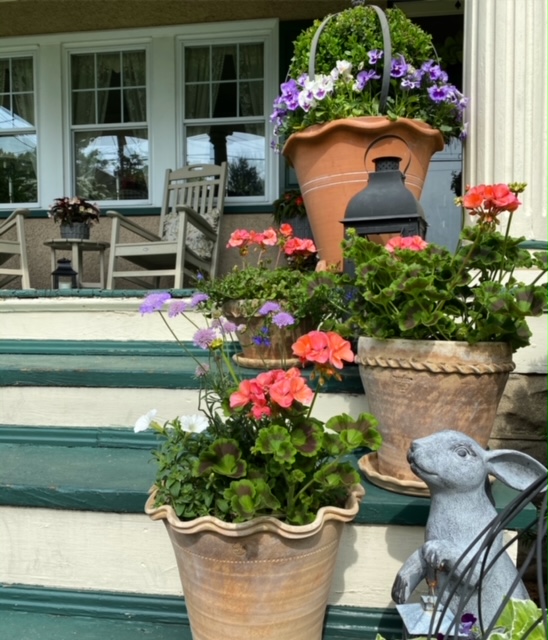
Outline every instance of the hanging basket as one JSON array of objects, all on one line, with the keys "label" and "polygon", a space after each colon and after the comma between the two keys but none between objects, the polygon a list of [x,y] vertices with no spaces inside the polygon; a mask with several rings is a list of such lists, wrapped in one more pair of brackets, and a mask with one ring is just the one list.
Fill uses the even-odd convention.
[{"label": "hanging basket", "polygon": [[[375,160],[386,157],[401,158],[400,169],[404,175],[406,186],[419,201],[432,155],[444,149],[444,140],[440,131],[419,120],[400,118],[394,121],[383,115],[341,119],[310,127],[289,137],[281,152],[295,170],[320,258],[330,264],[342,264],[343,258],[341,244],[344,238],[344,229],[342,223],[350,199],[367,185],[369,173],[375,171]],[[371,5],[378,15],[383,35],[383,71],[380,100],[380,112],[385,112],[390,82],[390,73],[392,50],[389,26],[384,12],[378,7]],[[309,77],[314,78],[316,49],[322,30],[335,15],[326,18],[316,32],[312,41],[309,62]]]}]

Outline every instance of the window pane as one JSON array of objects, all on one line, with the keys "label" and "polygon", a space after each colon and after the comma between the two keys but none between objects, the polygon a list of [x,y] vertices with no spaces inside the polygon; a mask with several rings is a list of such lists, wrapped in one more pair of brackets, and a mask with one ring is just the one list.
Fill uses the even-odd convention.
[{"label": "window pane", "polygon": [[199,85],[187,85],[185,92],[185,117],[190,119],[199,118],[207,118],[210,116],[209,107],[209,98],[210,84],[201,84]]},{"label": "window pane", "polygon": [[24,203],[37,201],[36,148],[37,140],[34,134],[15,136],[0,136],[0,203]]},{"label": "window pane", "polygon": [[97,92],[97,102],[98,114],[97,123],[122,123],[121,96],[121,92],[117,89],[105,91],[101,90]]},{"label": "window pane", "polygon": [[212,116],[216,118],[237,117],[237,95],[238,87],[237,83],[214,83],[212,87],[213,97],[213,112]]},{"label": "window pane", "polygon": [[15,94],[13,97],[13,110],[15,126],[21,127],[28,126],[35,126],[34,101],[34,94]]},{"label": "window pane", "polygon": [[120,53],[117,52],[113,53],[97,54],[97,88],[106,88],[121,87]]},{"label": "window pane", "polygon": [[263,87],[263,81],[256,81],[254,82],[245,82],[240,84],[240,116],[256,116],[264,114]]},{"label": "window pane", "polygon": [[209,47],[189,47],[185,49],[185,82],[206,81],[206,82],[210,80],[209,56]]},{"label": "window pane", "polygon": [[251,44],[249,45],[240,45],[239,70],[239,75],[240,79],[262,79],[264,66],[263,61],[263,44]]},{"label": "window pane", "polygon": [[78,132],[74,134],[76,190],[79,195],[97,200],[108,200],[148,199],[148,173],[149,153],[148,134],[146,129],[120,129],[118,130],[100,130],[92,132]]},{"label": "window pane", "polygon": [[128,90],[124,90],[123,95],[124,103],[123,122],[146,122],[146,89],[130,89]]},{"label": "window pane", "polygon": [[131,51],[122,53],[123,65],[123,84],[125,87],[146,86],[145,51]]},{"label": "window pane", "polygon": [[235,45],[231,45],[229,46],[220,46],[212,47],[212,80],[237,80],[236,70],[237,50]]},{"label": "window pane", "polygon": [[185,162],[189,164],[200,163],[214,163],[218,164],[223,161],[228,161],[229,167],[228,188],[227,192],[229,196],[257,196],[264,195],[265,191],[266,141],[264,124],[238,124],[228,125],[202,126],[192,126],[187,128],[186,151],[186,157]]},{"label": "window pane", "polygon": [[10,72],[10,59],[0,59],[0,92],[9,92],[11,87]]},{"label": "window pane", "polygon": [[71,84],[73,90],[84,89],[91,89],[95,88],[95,58],[94,54],[88,54],[84,55],[75,55],[71,56]]},{"label": "window pane", "polygon": [[12,61],[12,90],[15,92],[33,92],[33,64],[31,58],[14,58]]},{"label": "window pane", "polygon": [[72,96],[72,120],[73,124],[96,124],[95,91],[83,91],[81,92],[74,92]]}]

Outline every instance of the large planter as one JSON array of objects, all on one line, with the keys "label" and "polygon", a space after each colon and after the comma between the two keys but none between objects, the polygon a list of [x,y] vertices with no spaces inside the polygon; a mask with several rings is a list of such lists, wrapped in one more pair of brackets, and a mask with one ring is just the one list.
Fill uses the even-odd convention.
[{"label": "large planter", "polygon": [[337,120],[321,125],[315,125],[289,137],[283,149],[283,154],[295,170],[320,258],[332,264],[342,263],[341,243],[345,234],[342,223],[349,200],[367,185],[369,172],[375,172],[374,160],[384,157],[397,157],[401,159],[400,169],[405,176],[405,183],[416,198],[420,199],[431,157],[436,152],[444,148],[443,136],[439,131],[420,121],[403,118],[393,121],[383,116],[372,116]]},{"label": "large planter", "polygon": [[264,333],[266,323],[264,317],[257,315],[250,316],[246,310],[247,306],[245,301],[234,300],[223,304],[223,312],[226,318],[243,329],[236,331],[241,351],[234,356],[235,362],[244,367],[258,369],[283,368],[301,365],[300,360],[292,355],[292,345],[300,337],[313,328],[310,323],[303,321],[291,326],[280,328],[271,324],[267,328],[268,333]]},{"label": "large planter", "polygon": [[383,443],[378,452],[364,456],[360,461],[360,467],[373,483],[396,492],[428,496],[427,486],[413,474],[407,461],[407,452],[412,441],[444,429],[461,431],[474,439],[483,447],[487,447],[502,394],[510,373],[514,368],[511,349],[506,343],[480,343],[473,345],[463,342],[407,340],[400,339],[382,340],[360,337],[358,343],[358,353],[356,357],[370,412],[378,418]]},{"label": "large planter", "polygon": [[193,640],[304,640],[320,640],[327,601],[343,525],[356,517],[364,490],[357,485],[344,508],[323,507],[312,524],[301,526],[286,525],[274,517],[260,517],[245,523],[225,523],[213,517],[203,517],[187,522],[179,520],[171,506],[154,507],[155,493],[151,494],[145,506],[146,513],[154,520],[163,519],[174,548],[189,618]]},{"label": "large planter", "polygon": [[67,239],[90,239],[90,227],[88,223],[82,222],[74,222],[70,224],[61,224],[60,229],[61,237]]}]

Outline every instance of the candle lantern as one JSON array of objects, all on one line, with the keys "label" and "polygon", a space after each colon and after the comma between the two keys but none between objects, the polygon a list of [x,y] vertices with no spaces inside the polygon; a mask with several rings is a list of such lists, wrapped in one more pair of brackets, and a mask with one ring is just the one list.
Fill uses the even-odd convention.
[{"label": "candle lantern", "polygon": [[52,272],[53,284],[53,289],[63,290],[76,289],[78,285],[77,280],[78,273],[73,270],[70,259],[65,258],[57,260],[57,268]]}]

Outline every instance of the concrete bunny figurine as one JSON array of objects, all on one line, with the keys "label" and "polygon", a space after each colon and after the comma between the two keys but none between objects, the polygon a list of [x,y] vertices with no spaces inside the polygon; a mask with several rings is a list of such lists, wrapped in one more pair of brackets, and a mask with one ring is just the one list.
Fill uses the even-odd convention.
[{"label": "concrete bunny figurine", "polygon": [[[448,585],[448,572],[454,568],[460,556],[496,515],[487,477],[489,473],[514,489],[524,490],[540,477],[547,475],[547,469],[533,458],[520,452],[511,450],[486,451],[471,438],[459,432],[446,430],[414,441],[408,452],[408,460],[414,473],[426,483],[431,492],[431,505],[425,533],[425,543],[407,559],[398,573],[392,588],[392,598],[398,604],[404,604],[420,582],[428,576],[436,574],[442,603],[462,576],[468,562],[477,551],[483,536],[466,558],[458,563],[457,571]],[[516,567],[505,551],[481,580],[481,619],[484,629],[489,625],[517,575]],[[455,595],[451,597],[449,606],[453,613],[458,611],[461,598],[465,606],[464,611],[478,616],[478,593],[481,561],[476,564],[468,586],[466,586],[467,578],[458,585]],[[528,599],[527,592],[521,580],[511,595],[515,598]],[[489,553],[490,559],[502,550],[502,534],[499,533]]]}]

